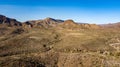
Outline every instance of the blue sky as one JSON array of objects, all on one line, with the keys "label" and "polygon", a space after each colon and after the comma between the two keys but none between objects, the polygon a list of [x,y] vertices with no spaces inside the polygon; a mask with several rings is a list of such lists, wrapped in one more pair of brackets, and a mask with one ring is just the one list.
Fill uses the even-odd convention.
[{"label": "blue sky", "polygon": [[62,20],[72,19],[77,22],[87,23],[91,23],[102,24],[111,23],[120,22],[120,0],[0,0],[0,14],[5,15],[9,17],[15,18],[20,21],[34,20],[43,19],[47,17],[51,17],[57,19],[64,19]]}]

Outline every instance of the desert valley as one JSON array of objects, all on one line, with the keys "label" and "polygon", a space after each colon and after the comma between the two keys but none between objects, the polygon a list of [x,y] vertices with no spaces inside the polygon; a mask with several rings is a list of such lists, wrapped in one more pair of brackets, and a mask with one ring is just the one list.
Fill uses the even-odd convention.
[{"label": "desert valley", "polygon": [[99,24],[79,23],[75,22],[71,19],[65,20],[58,19],[48,18],[37,20],[30,20],[23,22],[18,21],[15,19],[7,17],[3,15],[0,15],[0,67],[120,67],[120,23],[106,24],[99,25]]}]

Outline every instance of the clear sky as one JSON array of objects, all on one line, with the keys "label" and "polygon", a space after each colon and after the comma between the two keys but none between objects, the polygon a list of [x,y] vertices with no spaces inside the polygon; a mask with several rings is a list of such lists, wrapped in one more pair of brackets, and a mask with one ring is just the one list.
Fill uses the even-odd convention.
[{"label": "clear sky", "polygon": [[100,24],[111,23],[120,22],[120,0],[0,0],[0,14],[10,17],[15,18],[20,21],[34,20],[43,19],[47,17],[49,17],[57,19],[61,19],[65,20],[68,19],[72,19],[77,22],[88,23],[93,23]]}]

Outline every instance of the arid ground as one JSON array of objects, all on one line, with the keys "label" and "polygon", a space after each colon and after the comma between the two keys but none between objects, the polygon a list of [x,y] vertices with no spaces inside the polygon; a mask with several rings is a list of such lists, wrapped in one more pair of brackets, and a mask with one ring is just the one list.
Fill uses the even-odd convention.
[{"label": "arid ground", "polygon": [[0,67],[120,67],[120,23],[110,24],[101,25],[82,23],[77,23],[72,20],[60,20],[56,19],[48,18],[41,20],[32,20],[24,22],[20,22],[15,19],[9,18],[5,16],[1,15],[0,16]]}]

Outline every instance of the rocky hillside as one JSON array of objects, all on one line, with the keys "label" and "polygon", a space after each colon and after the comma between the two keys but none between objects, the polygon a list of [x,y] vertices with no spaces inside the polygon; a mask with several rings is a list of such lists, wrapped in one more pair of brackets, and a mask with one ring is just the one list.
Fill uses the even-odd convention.
[{"label": "rocky hillside", "polygon": [[22,23],[21,23],[15,19],[9,18],[5,16],[1,15],[0,16],[0,23],[2,27],[3,25],[10,26],[22,26]]}]

